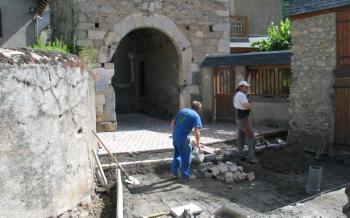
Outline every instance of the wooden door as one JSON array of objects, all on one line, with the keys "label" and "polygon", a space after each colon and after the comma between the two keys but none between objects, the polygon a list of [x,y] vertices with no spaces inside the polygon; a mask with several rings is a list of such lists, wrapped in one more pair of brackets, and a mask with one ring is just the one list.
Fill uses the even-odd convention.
[{"label": "wooden door", "polygon": [[335,124],[334,143],[340,145],[349,145],[350,147],[350,78],[337,78],[335,81],[334,89],[335,89]]},{"label": "wooden door", "polygon": [[225,122],[234,123],[235,121],[235,113],[233,105],[233,97],[235,86],[234,68],[230,67],[218,67],[215,73],[214,77],[214,81],[216,105],[216,121],[219,122]]}]

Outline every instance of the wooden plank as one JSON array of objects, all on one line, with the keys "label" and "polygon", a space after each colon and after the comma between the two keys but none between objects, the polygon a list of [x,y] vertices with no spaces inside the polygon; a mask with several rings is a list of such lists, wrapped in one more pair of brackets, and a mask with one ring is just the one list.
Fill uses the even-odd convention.
[{"label": "wooden plank", "polygon": [[348,11],[342,11],[337,13],[337,28],[336,26],[337,32],[337,65],[340,66],[350,66],[350,14],[350,10],[346,10]]},{"label": "wooden plank", "polygon": [[345,100],[344,104],[345,110],[344,108],[345,113],[344,120],[344,139],[345,137],[344,143],[345,145],[349,145],[350,147],[350,88],[347,88],[343,91],[345,91]]},{"label": "wooden plank", "polygon": [[104,185],[102,186],[107,187],[108,183],[102,167],[98,157],[94,149],[92,149],[93,156],[95,160],[97,167],[100,173],[101,178],[102,176],[102,181],[101,185]]},{"label": "wooden plank", "polygon": [[121,172],[119,168],[116,168],[116,218],[123,218],[123,191],[122,186],[123,186],[121,178]]}]

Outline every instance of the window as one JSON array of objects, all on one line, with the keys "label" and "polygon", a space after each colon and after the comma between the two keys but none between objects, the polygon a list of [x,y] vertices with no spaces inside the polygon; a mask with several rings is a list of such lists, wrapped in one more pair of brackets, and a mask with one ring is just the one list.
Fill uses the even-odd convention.
[{"label": "window", "polygon": [[247,34],[247,16],[230,16],[231,32],[231,36],[246,36]]},{"label": "window", "polygon": [[349,9],[345,11],[341,11],[337,13],[337,65],[341,67],[350,67],[350,11]]},{"label": "window", "polygon": [[249,71],[251,82],[251,95],[260,96],[265,96],[274,97],[272,96],[288,97],[290,93],[291,79],[291,71],[290,66],[280,66],[269,66],[249,67]]}]

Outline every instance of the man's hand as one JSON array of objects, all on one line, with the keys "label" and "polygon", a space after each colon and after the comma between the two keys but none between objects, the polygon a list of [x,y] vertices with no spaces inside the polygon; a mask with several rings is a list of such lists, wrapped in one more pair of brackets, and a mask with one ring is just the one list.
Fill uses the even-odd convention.
[{"label": "man's hand", "polygon": [[203,150],[202,150],[204,146],[202,144],[198,144],[200,145],[197,145],[199,153],[203,153]]}]

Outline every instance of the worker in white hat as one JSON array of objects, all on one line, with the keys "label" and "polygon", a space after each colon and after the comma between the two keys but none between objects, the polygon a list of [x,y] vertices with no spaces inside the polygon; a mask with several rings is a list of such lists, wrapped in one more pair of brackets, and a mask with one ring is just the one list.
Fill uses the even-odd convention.
[{"label": "worker in white hat", "polygon": [[236,110],[236,122],[238,130],[237,145],[238,150],[241,160],[245,160],[246,158],[243,153],[243,149],[246,141],[248,146],[248,161],[252,163],[257,163],[258,159],[255,156],[255,149],[256,139],[253,131],[250,124],[249,119],[249,114],[252,107],[251,103],[247,100],[247,93],[250,86],[247,81],[239,81],[239,87],[233,99],[233,103]]}]

